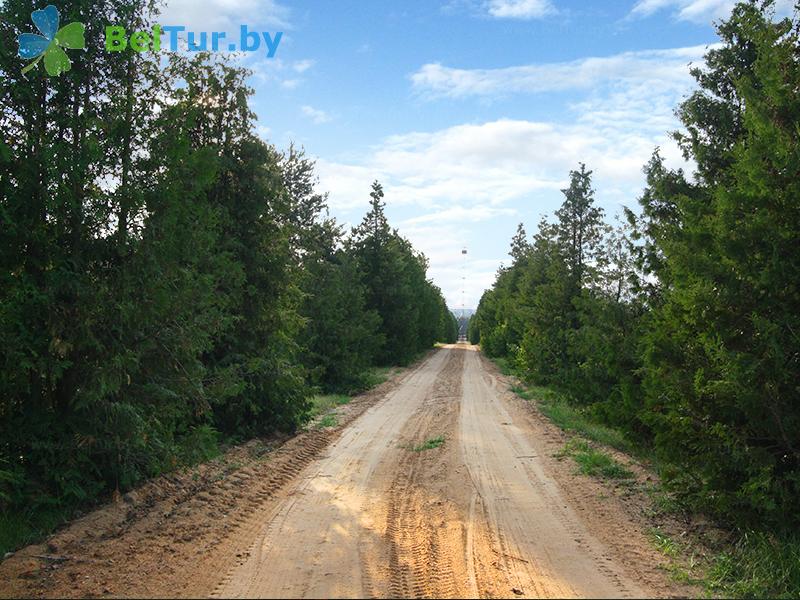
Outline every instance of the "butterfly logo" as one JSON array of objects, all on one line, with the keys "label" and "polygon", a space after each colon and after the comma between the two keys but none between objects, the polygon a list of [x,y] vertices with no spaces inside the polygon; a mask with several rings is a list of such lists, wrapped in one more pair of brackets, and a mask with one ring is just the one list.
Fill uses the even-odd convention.
[{"label": "butterfly logo", "polygon": [[17,39],[19,46],[18,54],[21,58],[32,61],[21,70],[24,75],[36,66],[43,59],[46,72],[51,76],[57,76],[71,69],[71,62],[64,49],[85,49],[84,24],[75,21],[59,29],[60,21],[60,15],[58,10],[54,5],[49,5],[43,9],[34,11],[31,16],[32,21],[42,35],[27,33],[20,34]]}]

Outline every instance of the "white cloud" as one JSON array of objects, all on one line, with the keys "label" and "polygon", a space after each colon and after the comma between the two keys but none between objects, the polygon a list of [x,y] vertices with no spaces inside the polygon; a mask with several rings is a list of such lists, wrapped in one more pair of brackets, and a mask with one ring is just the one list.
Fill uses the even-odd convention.
[{"label": "white cloud", "polygon": [[690,79],[686,63],[701,60],[707,49],[706,45],[674,49],[627,52],[607,57],[592,57],[564,63],[545,63],[493,69],[459,69],[444,66],[438,63],[426,64],[410,76],[414,89],[422,95],[431,98],[443,97],[458,98],[471,96],[492,97],[503,96],[515,93],[542,93],[572,90],[588,90],[608,83],[631,84],[644,82],[657,86],[660,90],[677,87],[684,88]]},{"label": "white cloud", "polygon": [[[460,79],[456,85],[429,86],[443,96],[489,95],[504,87],[520,93],[572,89],[566,115],[558,121],[501,118],[478,123],[466,123],[432,131],[418,131],[387,137],[358,159],[337,162],[321,159],[317,162],[321,189],[329,191],[332,214],[358,218],[367,205],[370,184],[375,178],[383,182],[389,211],[399,216],[399,230],[431,259],[431,274],[443,290],[451,306],[461,306],[460,248],[490,231],[509,240],[518,221],[525,221],[531,230],[541,213],[551,213],[563,199],[559,190],[566,186],[569,171],[584,161],[593,172],[598,202],[610,214],[618,212],[621,204],[634,206],[644,183],[642,168],[657,145],[669,166],[689,168],[668,132],[680,127],[673,109],[695,85],[688,71],[687,62],[701,62],[704,47],[621,54],[614,57],[530,66],[529,70],[547,74],[539,78],[506,69],[480,73],[486,85]],[[482,291],[492,283],[496,269],[505,258],[471,254],[466,305],[474,308]],[[476,260],[486,261],[479,270]]]},{"label": "white cloud", "polygon": [[291,68],[298,73],[303,73],[315,65],[317,61],[310,59],[307,59],[294,62]]},{"label": "white cloud", "polygon": [[[461,246],[483,246],[479,239],[497,230],[505,248],[518,221],[526,221],[531,227],[543,212],[551,213],[561,201],[560,189],[566,187],[568,172],[584,160],[593,171],[598,201],[611,212],[619,211],[619,203],[634,205],[643,183],[641,169],[656,145],[662,145],[669,165],[682,165],[679,153],[663,132],[656,134],[645,129],[629,132],[625,125],[598,128],[592,111],[606,109],[600,100],[576,107],[576,112],[584,111],[573,124],[504,119],[478,124],[460,125],[432,132],[414,132],[387,138],[359,161],[335,162],[319,159],[317,164],[321,190],[330,191],[329,203],[333,214],[357,222],[367,206],[371,182],[378,178],[384,185],[389,213],[408,215],[395,221],[400,232],[430,259],[430,276],[442,289],[450,307],[462,306]],[[492,285],[497,268],[509,257],[469,253],[464,304],[474,309],[483,291]]]},{"label": "white cloud", "polygon": [[306,80],[300,76],[315,65],[316,61],[307,59],[291,62],[285,61],[280,58],[274,58],[252,57],[241,52],[239,57],[241,66],[250,69],[258,80],[263,83],[273,83],[289,90],[296,89]]},{"label": "white cloud", "polygon": [[306,116],[310,118],[315,124],[321,124],[329,122],[333,119],[329,114],[322,110],[316,109],[307,105],[301,107],[302,113]]},{"label": "white cloud", "polygon": [[256,132],[259,137],[268,143],[273,131],[269,127],[262,125],[258,125],[256,128]]},{"label": "white cloud", "polygon": [[[525,221],[532,229],[540,214],[551,213],[563,199],[559,191],[567,185],[568,172],[584,160],[593,171],[598,202],[610,213],[618,212],[620,204],[634,205],[643,185],[642,167],[658,144],[669,165],[683,166],[679,151],[663,131],[657,133],[644,129],[628,131],[622,119],[619,126],[598,127],[594,110],[606,110],[604,103],[599,100],[575,108],[585,112],[572,124],[503,119],[484,123],[460,125],[432,132],[415,132],[391,137],[369,150],[361,160],[334,162],[320,158],[316,164],[322,190],[330,192],[329,203],[333,215],[357,223],[367,207],[371,182],[377,178],[384,186],[389,214],[407,215],[393,220],[399,231],[430,259],[430,276],[441,287],[450,307],[462,306],[461,249],[463,245],[485,247],[479,238],[496,234],[505,249],[517,222]],[[491,257],[481,252],[469,254],[464,304],[474,309],[483,291],[491,286],[500,263],[509,261],[507,256]]]},{"label": "white cloud", "polygon": [[161,10],[160,23],[164,25],[185,25],[189,31],[224,31],[229,33],[238,32],[241,25],[248,25],[248,27],[263,26],[284,30],[290,29],[290,10],[275,0],[167,0],[166,5]]},{"label": "white cloud", "polygon": [[[661,10],[668,9],[672,11],[674,17],[679,20],[703,24],[729,16],[738,0],[639,0],[630,13],[629,17],[647,17]],[[777,0],[775,6],[776,13],[779,17],[791,14],[793,0]]]},{"label": "white cloud", "polygon": [[410,225],[416,225],[428,223],[450,223],[479,222],[488,220],[498,216],[510,216],[516,214],[516,210],[509,208],[501,208],[483,205],[471,206],[466,206],[456,205],[405,220],[403,224]]},{"label": "white cloud", "polygon": [[371,188],[371,183],[376,179],[386,180],[385,174],[368,165],[337,162],[332,162],[318,156],[316,166],[317,173],[320,178],[320,190],[333,192],[336,198],[330,197],[328,205],[340,212],[346,212],[366,206]]},{"label": "white cloud", "polygon": [[[611,203],[623,200],[632,203],[640,189],[642,181],[641,169],[656,145],[664,146],[666,157],[673,163],[680,163],[679,153],[663,130],[650,130],[648,121],[638,127],[631,132],[625,120],[598,125],[605,103],[600,100],[577,106],[577,122],[569,124],[504,119],[478,124],[464,124],[429,133],[415,132],[388,138],[370,151],[367,159],[349,164],[318,159],[321,189],[329,190],[332,209],[345,212],[366,206],[370,184],[375,178],[383,182],[387,197],[394,206],[413,206],[426,212],[407,221],[412,225],[444,220],[463,223],[509,215],[508,203],[525,199],[535,213],[536,198],[553,197],[565,185],[569,170],[584,160],[596,173],[598,182],[614,192]],[[674,120],[666,129],[675,128]]]},{"label": "white cloud", "polygon": [[532,19],[538,19],[548,15],[554,13],[555,9],[549,0],[489,0],[487,7],[488,13],[495,18]]}]

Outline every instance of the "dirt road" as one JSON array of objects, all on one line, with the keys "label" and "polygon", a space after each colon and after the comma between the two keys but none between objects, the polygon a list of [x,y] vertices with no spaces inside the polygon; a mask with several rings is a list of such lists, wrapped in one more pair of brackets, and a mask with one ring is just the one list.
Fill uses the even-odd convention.
[{"label": "dirt road", "polygon": [[[480,595],[547,597],[641,597],[649,592],[633,581],[586,529],[542,466],[534,440],[515,422],[499,398],[496,380],[488,374],[474,348],[461,347],[442,349],[416,371],[398,389],[352,424],[322,458],[308,466],[255,538],[246,561],[229,572],[215,594],[224,597],[476,597]],[[414,447],[442,435],[446,442],[438,449],[414,451]]]},{"label": "dirt road", "polygon": [[635,597],[683,594],[657,567],[660,558],[648,542],[641,522],[630,516],[622,500],[597,481],[574,474],[574,466],[553,456],[563,447],[564,434],[508,391],[508,382],[473,346],[459,345],[440,349],[396,380],[348,407],[339,430],[306,432],[236,472],[209,469],[193,476],[201,481],[189,492],[141,492],[126,510],[111,506],[76,523],[44,546],[29,548],[0,566],[0,595],[61,596],[369,597]]}]

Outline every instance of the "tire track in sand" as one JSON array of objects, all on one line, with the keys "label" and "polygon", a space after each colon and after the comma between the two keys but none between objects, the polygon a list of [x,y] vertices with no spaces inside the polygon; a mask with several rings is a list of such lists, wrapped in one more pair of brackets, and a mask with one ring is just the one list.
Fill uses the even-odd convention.
[{"label": "tire track in sand", "polygon": [[[446,474],[457,457],[457,425],[461,394],[461,372],[463,368],[464,353],[449,351],[448,361],[431,393],[408,422],[402,434],[405,440],[405,451],[395,468],[395,475],[385,496],[388,504],[385,539],[389,555],[389,587],[381,596],[433,598],[464,597],[466,591],[463,585],[467,568],[465,561],[459,561],[457,549],[463,545],[464,530],[463,507],[457,502],[467,496],[463,493],[456,494]],[[438,436],[446,438],[444,446],[434,450],[414,451],[414,447]]]},{"label": "tire track in sand", "polygon": [[433,387],[448,356],[447,352],[437,352],[390,394],[355,420],[325,454],[302,471],[282,502],[265,524],[241,562],[228,572],[213,595],[224,597],[344,597],[363,596],[369,577],[362,577],[362,561],[359,551],[363,538],[376,535],[377,524],[373,523],[371,507],[386,485],[377,475],[383,462],[395,463],[400,431]]},{"label": "tire track in sand", "polygon": [[563,497],[555,480],[548,475],[522,423],[515,424],[498,396],[496,383],[483,369],[477,351],[467,351],[463,380],[463,394],[459,425],[463,457],[476,493],[476,511],[481,517],[477,523],[473,549],[477,584],[481,596],[562,597],[644,597],[650,595],[626,576],[620,565],[612,564],[605,548],[587,530]]}]

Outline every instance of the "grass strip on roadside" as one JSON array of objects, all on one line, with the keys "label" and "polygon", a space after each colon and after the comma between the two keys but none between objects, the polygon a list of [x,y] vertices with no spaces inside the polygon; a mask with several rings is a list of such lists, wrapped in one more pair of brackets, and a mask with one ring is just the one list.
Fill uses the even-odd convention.
[{"label": "grass strip on roadside", "polygon": [[581,474],[607,479],[626,480],[633,479],[634,474],[628,469],[603,450],[593,447],[585,440],[578,438],[572,438],[558,456],[569,456],[575,461]]}]

